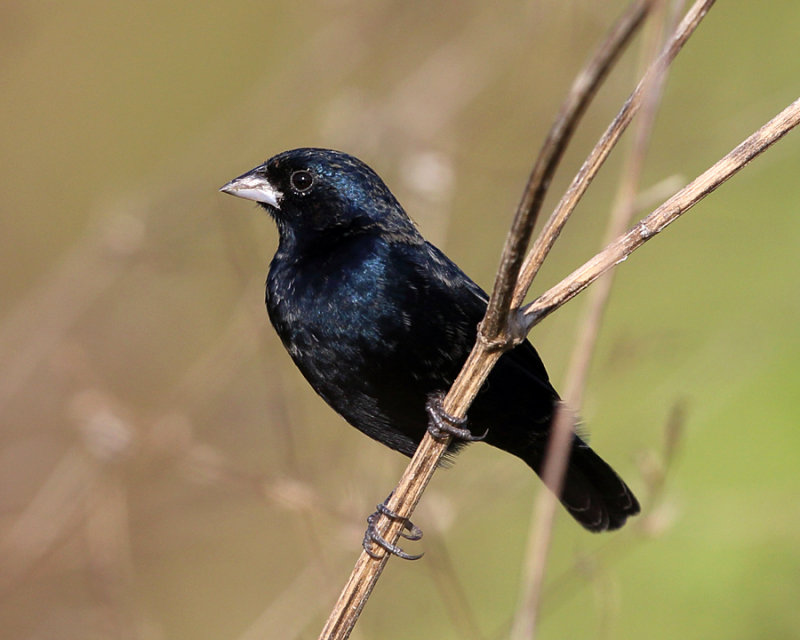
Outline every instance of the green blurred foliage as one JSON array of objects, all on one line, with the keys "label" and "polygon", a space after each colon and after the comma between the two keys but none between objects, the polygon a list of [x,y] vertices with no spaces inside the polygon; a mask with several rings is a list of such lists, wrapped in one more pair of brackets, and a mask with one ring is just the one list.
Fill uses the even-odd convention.
[{"label": "green blurred foliage", "polygon": [[[215,192],[219,185],[280,150],[307,145],[336,147],[358,155],[380,172],[426,233],[487,288],[533,156],[572,78],[624,4],[580,0],[497,4],[327,1],[302,3],[8,2],[0,5],[2,235],[0,239],[0,625],[3,638],[314,638],[359,549],[363,518],[393,485],[405,461],[351,430],[315,396],[291,365],[265,318],[262,286],[277,233],[260,211]],[[645,499],[645,516],[619,533],[591,537],[560,513],[543,605],[542,638],[790,638],[800,629],[800,478],[798,285],[800,139],[795,132],[621,266],[595,360],[583,415],[597,448]],[[390,564],[353,638],[502,637],[514,610],[532,499],[541,486],[521,463],[488,447],[473,446],[435,479],[416,518],[428,536],[424,561]],[[800,57],[796,56],[800,3],[732,1],[718,4],[674,65],[663,100],[645,172],[645,189],[672,175],[688,181],[797,97]],[[624,149],[615,154],[569,225],[534,289],[554,283],[598,249]],[[634,83],[640,53],[637,39],[598,96],[554,182],[552,203]],[[563,376],[582,302],[579,298],[535,329],[533,337],[557,382]],[[676,403],[686,408],[678,446],[659,495],[648,498],[662,461],[665,426]]]}]

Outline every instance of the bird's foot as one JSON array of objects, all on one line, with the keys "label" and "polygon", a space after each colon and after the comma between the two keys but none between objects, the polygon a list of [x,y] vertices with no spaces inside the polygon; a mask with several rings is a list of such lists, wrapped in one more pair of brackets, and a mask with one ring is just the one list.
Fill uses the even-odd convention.
[{"label": "bird's foot", "polygon": [[473,435],[471,431],[465,427],[467,420],[466,418],[458,418],[446,412],[443,407],[443,402],[444,394],[440,393],[436,393],[429,396],[425,407],[429,416],[428,431],[435,439],[440,440],[447,438],[449,436],[459,440],[469,442],[480,441],[484,439],[488,433],[488,429],[480,436]]},{"label": "bird's foot", "polygon": [[391,554],[407,560],[418,560],[423,554],[414,555],[406,553],[398,546],[388,541],[379,533],[376,524],[381,514],[392,520],[402,521],[403,527],[399,535],[408,540],[415,541],[420,540],[423,536],[422,530],[405,517],[400,515],[388,508],[387,503],[391,495],[385,501],[377,506],[376,511],[367,518],[367,526],[362,544],[366,553],[375,559],[380,559],[384,556],[372,550],[373,543]]}]

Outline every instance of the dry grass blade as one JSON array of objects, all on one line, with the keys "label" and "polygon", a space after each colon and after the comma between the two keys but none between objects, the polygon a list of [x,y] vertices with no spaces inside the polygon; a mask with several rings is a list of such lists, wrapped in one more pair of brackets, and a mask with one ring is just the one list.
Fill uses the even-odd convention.
[{"label": "dry grass blade", "polygon": [[[601,275],[626,258],[637,248],[668,225],[782,137],[800,122],[800,99],[798,99],[708,170],[676,194],[627,233],[523,310],[522,319],[526,331],[577,294]],[[362,553],[320,637],[326,639],[343,639],[348,637],[388,558],[373,560],[366,553]],[[434,471],[445,445],[426,435],[406,471],[388,507],[404,515],[411,514]],[[464,373],[465,385],[480,385],[499,356],[499,352],[476,349],[465,364]],[[445,404],[446,411],[454,412],[453,406],[465,412],[465,387],[455,385]],[[400,525],[393,521],[382,533],[388,539],[394,541],[399,536]]]},{"label": "dry grass blade", "polygon": [[561,107],[540,151],[530,175],[506,241],[485,320],[482,324],[481,332],[489,341],[498,339],[505,330],[513,292],[527,246],[553,175],[580,119],[609,71],[641,24],[654,0],[641,0],[631,5],[612,28],[605,39],[577,77]]},{"label": "dry grass blade", "polygon": [[[525,556],[519,601],[510,636],[515,639],[531,638],[535,637],[557,504],[556,495],[561,493],[575,422],[573,411],[580,411],[590,365],[611,288],[613,272],[609,272],[594,289],[573,349],[565,381],[564,397],[565,403],[559,407],[553,426],[542,475],[544,482],[551,491],[540,491],[537,496]],[[647,76],[650,80],[644,87],[644,108],[635,130],[634,140],[625,163],[615,205],[609,218],[604,244],[626,230],[633,215],[643,166],[667,71],[667,67],[661,67],[654,73]],[[653,10],[654,17],[647,31],[643,47],[645,64],[649,65],[656,58],[667,20],[667,0],[660,0]]]},{"label": "dry grass blade", "polygon": [[[796,125],[800,115],[800,101],[791,106],[700,177],[641,222],[630,232],[611,245],[515,317],[515,324],[527,330],[564,303],[658,232]],[[362,552],[319,638],[341,640],[348,637],[388,559],[386,555],[376,560]],[[426,435],[403,475],[387,507],[402,517],[410,516],[427,486],[448,443]],[[443,404],[446,412],[462,417],[501,353],[496,346],[479,339]],[[378,527],[381,535],[391,542],[397,541],[402,526],[401,521],[381,518]],[[696,12],[699,5],[707,9],[713,2],[697,3],[690,13]],[[705,11],[701,9],[695,18],[698,23]],[[688,18],[680,26],[684,31]]]},{"label": "dry grass blade", "polygon": [[[650,84],[644,86],[642,112],[634,128],[632,144],[625,160],[616,197],[603,239],[603,245],[607,244],[628,228],[637,209],[637,200],[641,187],[641,179],[646,156],[667,76],[667,68],[650,76]],[[563,396],[567,404],[577,411],[583,404],[583,398],[589,368],[612,285],[614,272],[610,272],[592,289],[584,319],[581,323],[566,376]],[[660,0],[643,47],[645,64],[649,64],[657,55],[657,48],[663,40],[663,33],[668,21],[667,0]]]},{"label": "dry grass blade", "polygon": [[528,330],[580,292],[609,269],[626,259],[635,250],[674,221],[703,198],[713,191],[800,123],[800,100],[799,98],[697,178],[670,198],[626,233],[537,299],[522,309],[520,323]]},{"label": "dry grass blade", "polygon": [[521,306],[535,277],[569,217],[602,165],[641,106],[645,88],[651,83],[652,77],[668,67],[688,40],[713,4],[715,0],[697,0],[688,12],[657,60],[653,63],[587,158],[555,209],[525,260],[513,295],[512,308]]},{"label": "dry grass blade", "polygon": [[[626,234],[619,238],[591,260],[523,310],[524,322],[520,323],[526,331],[574,296],[656,234],[745,166],[748,162],[767,149],[800,123],[800,99],[798,99],[705,172],[655,210]],[[535,631],[536,613],[543,574],[540,570],[530,580],[530,584],[526,585],[527,598],[523,598],[527,612],[515,620],[512,638],[532,638]],[[543,493],[534,520],[544,523],[534,535],[534,547],[531,553],[542,567],[548,549],[551,513],[556,501],[549,493]],[[554,422],[553,433],[571,433],[573,419],[569,410],[563,405]],[[552,481],[545,470],[545,483],[551,486]],[[566,458],[566,445],[562,443],[562,459]],[[553,447],[548,450],[548,459],[553,455]],[[555,470],[563,474],[563,468]]]},{"label": "dry grass blade", "polygon": [[[496,324],[496,313],[508,318],[510,297],[520,260],[513,257],[522,255],[550,178],[566,145],[566,141],[598,85],[621,50],[636,30],[649,6],[649,2],[635,2],[620,20],[579,77],[565,103],[534,168],[513,227],[506,241],[497,282],[511,285],[497,285],[491,300],[504,299],[503,305],[491,301],[486,317],[490,324]],[[386,555],[376,560],[363,551],[319,637],[326,640],[341,640],[349,636],[388,559]],[[388,508],[402,517],[410,518],[450,441],[438,441],[426,434],[387,504]],[[502,352],[479,332],[479,339],[444,402],[444,409],[452,415],[463,416]],[[393,543],[397,541],[402,527],[401,521],[381,517],[377,526],[383,537]]]}]

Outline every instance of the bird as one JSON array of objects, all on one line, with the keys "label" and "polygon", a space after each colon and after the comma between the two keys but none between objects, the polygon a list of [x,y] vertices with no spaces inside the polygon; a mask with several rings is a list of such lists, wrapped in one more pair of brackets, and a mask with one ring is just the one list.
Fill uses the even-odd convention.
[{"label": "bird", "polygon": [[[346,421],[371,438],[407,456],[412,456],[428,428],[430,404],[450,388],[476,341],[477,328],[487,308],[488,295],[438,248],[426,240],[377,172],[355,157],[332,149],[300,148],[282,152],[224,185],[219,191],[257,202],[277,224],[279,239],[266,281],[266,305],[269,318],[291,358],[314,390]],[[526,340],[502,354],[469,409],[465,426],[450,421],[456,434],[447,451],[451,458],[467,441],[480,439],[523,460],[535,472],[541,475],[556,408],[561,401],[534,346]],[[579,435],[574,433],[559,501],[580,525],[593,532],[618,529],[639,512],[639,502],[624,481]]]}]

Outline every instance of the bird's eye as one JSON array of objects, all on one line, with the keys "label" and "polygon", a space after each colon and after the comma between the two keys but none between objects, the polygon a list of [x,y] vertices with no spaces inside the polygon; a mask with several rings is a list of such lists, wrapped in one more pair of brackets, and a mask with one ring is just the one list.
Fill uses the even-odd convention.
[{"label": "bird's eye", "polygon": [[309,171],[303,170],[299,170],[291,173],[290,180],[291,186],[299,193],[307,192],[313,185],[314,179],[313,175]]}]

